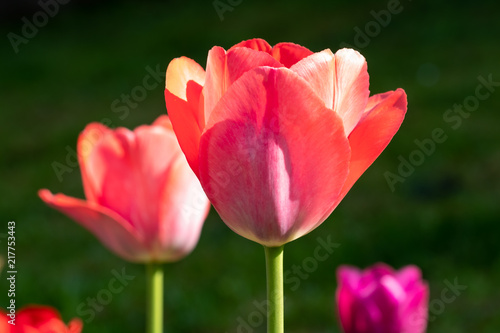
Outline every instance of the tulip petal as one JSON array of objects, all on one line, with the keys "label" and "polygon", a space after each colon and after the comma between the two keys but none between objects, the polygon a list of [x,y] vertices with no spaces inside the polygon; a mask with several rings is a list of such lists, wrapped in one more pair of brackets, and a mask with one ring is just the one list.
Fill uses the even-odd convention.
[{"label": "tulip petal", "polygon": [[43,189],[38,192],[41,199],[48,205],[53,208],[58,210],[78,222],[92,233],[113,252],[125,259],[131,261],[144,261],[149,258],[147,251],[142,245],[142,240],[129,223],[116,213],[104,207],[89,203],[85,201],[59,194],[53,195],[50,191]]},{"label": "tulip petal", "polygon": [[189,82],[193,82],[200,86],[203,86],[205,81],[205,71],[200,65],[190,58],[184,57],[180,57],[172,60],[167,67],[166,78],[166,89],[176,96],[188,102],[189,92],[188,90],[189,86]]},{"label": "tulip petal", "polygon": [[167,69],[166,76],[165,100],[168,113],[180,145],[191,167],[196,174],[198,173],[198,157],[199,141],[201,133],[205,125],[205,118],[201,94],[203,85],[205,81],[205,73],[202,67],[192,60],[182,56],[171,61]]},{"label": "tulip petal", "polygon": [[414,289],[409,292],[407,301],[401,312],[401,316],[403,323],[404,331],[414,333],[424,333],[426,330],[428,319],[429,290],[427,283],[419,281],[418,285],[414,286]]},{"label": "tulip petal", "polygon": [[181,153],[174,133],[160,126],[141,126],[133,132],[124,128],[119,128],[102,139],[95,147],[87,162],[89,178],[93,179],[95,183],[99,185],[99,189],[96,193],[96,203],[117,213],[136,228],[137,232],[145,237],[147,242],[155,237],[158,218],[158,206],[150,204],[157,201],[161,193],[167,170],[172,159]]},{"label": "tulip petal", "polygon": [[367,104],[369,93],[369,78],[367,70],[367,66],[365,58],[357,51],[350,49],[341,49],[335,53],[335,70],[336,78],[334,95],[335,99],[333,109],[340,115],[343,120],[346,135],[348,136],[355,127],[361,118]]},{"label": "tulip petal", "polygon": [[286,67],[289,68],[301,60],[313,54],[313,52],[306,48],[297,44],[286,42],[282,43],[279,43],[274,46],[272,50],[272,56],[282,64]]},{"label": "tulip petal", "polygon": [[204,99],[204,109],[206,122],[209,120],[209,116],[213,109],[227,89],[227,58],[226,51],[221,47],[215,46],[209,51],[207,60],[206,71],[206,80],[202,92]]},{"label": "tulip petal", "polygon": [[[355,313],[351,320],[352,329],[351,333],[372,333],[373,328],[379,328],[379,331],[376,333],[395,333],[393,332],[385,331],[385,327],[380,327],[379,323],[382,315],[382,311],[372,300],[362,299],[356,294],[356,301],[353,307]],[[348,333],[347,329],[345,333]]]},{"label": "tulip petal", "polygon": [[378,280],[384,276],[388,275],[392,276],[395,272],[393,268],[386,264],[381,262],[378,262],[371,267],[364,270],[363,272],[362,283],[370,283],[373,281]]},{"label": "tulip petal", "polygon": [[344,197],[353,185],[366,170],[375,160],[387,146],[399,128],[404,118],[407,107],[406,95],[403,89],[398,89],[395,91],[373,96],[369,99],[375,101],[370,109],[365,112],[363,117],[358,124],[349,137],[349,142],[351,149],[351,160],[349,168],[349,174],[342,190],[340,200]]},{"label": "tulip petal", "polygon": [[164,188],[159,200],[159,228],[156,236],[159,240],[159,247],[156,252],[159,260],[163,262],[171,262],[180,259],[192,251],[199,239],[202,227],[210,206],[210,204],[195,174],[187,167],[183,156],[179,156],[172,163],[166,178]]},{"label": "tulip petal", "polygon": [[365,304],[369,305],[373,308],[372,312],[373,327],[383,327],[383,331],[389,333],[400,333],[402,324],[399,315],[400,306],[401,306],[405,299],[406,295],[404,291],[393,276],[389,275],[385,275],[376,281],[377,287],[369,297],[369,300],[365,300]]},{"label": "tulip petal", "polygon": [[[133,150],[129,152],[132,164],[129,170],[131,181],[130,187],[134,190],[130,195],[130,201],[124,200],[123,203],[127,203],[127,207],[113,205],[114,210],[128,209],[127,215],[134,225],[138,232],[145,235],[146,244],[153,244],[157,237],[160,226],[159,221],[161,217],[159,205],[159,201],[167,184],[167,179],[175,162],[180,159],[184,164],[186,160],[182,154],[175,136],[173,132],[162,127],[154,126],[140,126],[134,130],[135,142],[131,146]],[[125,187],[105,186],[107,190],[106,195],[112,195],[116,191],[127,191],[129,187],[125,183]],[[120,176],[115,177],[111,164],[106,177],[105,185],[118,180]],[[184,166],[187,172],[197,180],[191,169]],[[127,182],[122,179],[122,184]]]},{"label": "tulip petal", "polygon": [[200,142],[200,180],[209,198],[225,223],[240,235],[267,246],[278,246],[304,235],[320,224],[329,208],[327,203],[335,201],[345,180],[350,153],[340,118],[328,109],[304,80],[288,69],[280,68],[261,67],[248,72],[231,86],[213,111]]},{"label": "tulip petal", "polygon": [[169,131],[173,131],[173,126],[171,122],[169,117],[166,115],[160,115],[152,124],[152,126],[159,126]]},{"label": "tulip petal", "polygon": [[209,52],[207,63],[207,75],[205,85],[203,89],[205,117],[208,120],[213,109],[230,86],[242,75],[246,72],[256,67],[262,66],[279,67],[283,66],[269,54],[248,48],[244,47],[234,48],[227,52],[222,47],[214,47]]},{"label": "tulip petal", "polygon": [[230,51],[236,48],[240,47],[244,47],[252,49],[258,51],[262,51],[271,54],[272,48],[267,41],[264,40],[259,38],[255,38],[255,39],[246,40],[239,43],[231,47],[228,51]]},{"label": "tulip petal", "polygon": [[99,190],[100,184],[94,180],[88,170],[88,158],[100,140],[111,132],[109,128],[100,123],[91,123],[85,127],[85,128],[78,137],[77,146],[77,152],[85,195],[88,201],[92,202],[96,202],[96,195]]},{"label": "tulip petal", "polygon": [[[404,328],[406,319],[404,313],[408,306],[409,298],[411,295],[406,292],[393,275],[385,275],[379,279],[380,286],[371,296],[372,299],[377,308],[381,310],[381,314],[377,321],[378,325],[384,327],[384,331],[390,333],[407,332]],[[411,308],[410,313],[415,313],[415,308]]]},{"label": "tulip petal", "polygon": [[19,311],[17,315],[16,326],[19,332],[29,332],[33,333],[38,332],[48,332],[63,333],[67,332],[67,328],[57,311],[47,306],[35,306],[37,305],[24,308]]},{"label": "tulip petal", "polygon": [[340,266],[337,271],[338,287],[336,292],[337,308],[339,318],[344,332],[349,333],[368,333],[372,329],[374,320],[381,314],[375,305],[369,298],[375,287],[372,281],[369,291],[361,284],[366,272],[362,272],[356,268],[351,266]]},{"label": "tulip petal", "polygon": [[9,319],[10,320],[6,313],[1,309],[0,310],[0,332],[11,333],[12,333],[11,328],[13,326],[8,323]]},{"label": "tulip petal", "polygon": [[[68,326],[66,326],[58,312],[54,309],[48,306],[34,305],[30,305],[19,310],[16,316],[15,326],[9,325],[4,327],[0,332],[5,333],[11,332],[36,333],[80,333],[82,329],[83,325],[80,319],[76,318],[72,320]],[[8,326],[10,326],[14,329],[9,330]],[[2,328],[2,324],[0,320],[0,328]],[[7,325],[7,318],[4,323]]]},{"label": "tulip petal", "polygon": [[343,265],[344,266],[340,266],[337,270],[337,277],[338,281],[344,285],[348,286],[352,289],[357,289],[359,285],[362,275],[361,271],[355,267],[351,266]]},{"label": "tulip petal", "polygon": [[354,291],[348,287],[339,282],[339,286],[336,292],[337,308],[338,317],[345,332],[349,333],[354,332],[353,328],[355,327],[355,313],[357,313],[356,309],[358,301]]},{"label": "tulip petal", "polygon": [[333,109],[335,69],[335,65],[334,54],[328,49],[321,52],[315,53],[301,60],[289,68],[307,81],[311,87],[324,102],[327,108]]},{"label": "tulip petal", "polygon": [[135,177],[130,174],[132,169],[135,158],[131,153],[134,151],[135,137],[132,131],[124,128],[119,128],[105,136],[95,144],[91,154],[87,158],[87,176],[94,185],[95,191],[95,204],[105,207],[114,211],[127,221],[133,226],[134,224],[131,220],[130,207],[134,204],[135,188],[134,183]]},{"label": "tulip petal", "polygon": [[410,265],[403,268],[396,273],[396,277],[403,288],[408,289],[412,289],[415,284],[420,282],[422,278],[420,269],[416,266],[412,265]]},{"label": "tulip petal", "polygon": [[83,323],[81,319],[77,318],[75,318],[70,321],[68,325],[68,333],[81,333],[83,328]]},{"label": "tulip petal", "polygon": [[385,301],[390,300],[392,305],[396,306],[403,302],[404,298],[405,300],[406,293],[405,291],[399,283],[399,282],[394,276],[390,275],[384,275],[380,280],[380,284],[385,292],[387,297],[383,297]]},{"label": "tulip petal", "polygon": [[18,324],[26,325],[31,326],[36,328],[54,319],[61,320],[61,315],[53,308],[46,306],[32,305],[21,309],[18,311],[17,316]]}]

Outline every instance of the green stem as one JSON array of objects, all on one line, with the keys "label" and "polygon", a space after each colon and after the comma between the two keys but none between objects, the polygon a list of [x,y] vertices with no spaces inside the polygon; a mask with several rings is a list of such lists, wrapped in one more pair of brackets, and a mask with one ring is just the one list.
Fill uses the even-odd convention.
[{"label": "green stem", "polygon": [[265,250],[266,262],[267,290],[268,312],[267,333],[284,333],[284,305],[283,282],[283,252],[284,246],[276,247],[268,247],[264,246]]},{"label": "green stem", "polygon": [[146,268],[147,298],[147,312],[146,333],[163,333],[163,268],[161,263],[148,263]]}]

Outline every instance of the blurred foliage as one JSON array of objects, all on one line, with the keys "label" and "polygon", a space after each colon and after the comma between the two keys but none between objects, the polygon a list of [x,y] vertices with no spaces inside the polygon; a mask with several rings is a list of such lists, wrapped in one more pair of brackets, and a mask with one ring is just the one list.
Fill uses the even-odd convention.
[{"label": "blurred foliage", "polygon": [[[211,1],[103,2],[85,6],[83,1],[60,5],[59,12],[15,53],[6,37],[0,44],[0,126],[1,192],[0,209],[1,233],[7,233],[6,223],[16,220],[17,306],[33,303],[49,304],[60,309],[65,320],[78,316],[77,307],[107,288],[113,270],[124,270],[136,278],[99,311],[91,322],[85,324],[84,332],[141,332],[144,325],[144,266],[127,263],[108,252],[89,232],[59,213],[46,207],[35,193],[42,187],[83,198],[78,166],[63,174],[60,182],[53,169],[53,162],[67,164],[68,149],[74,149],[78,134],[89,122],[105,120],[113,126],[133,127],[150,122],[165,111],[162,82],[125,117],[114,111],[110,104],[142,83],[147,67],[165,69],[171,59],[185,54],[205,66],[207,52],[214,44],[228,48],[243,39],[262,37],[272,44],[290,40],[316,51],[355,43],[356,27],[364,32],[374,13],[387,8],[389,1],[312,1],[244,1],[223,14],[222,22]],[[500,259],[498,247],[500,206],[499,91],[493,93],[454,130],[443,118],[444,112],[474,95],[479,76],[500,81],[498,3],[493,1],[419,1],[401,0],[402,12],[392,15],[389,23],[360,50],[368,62],[372,94],[403,87],[408,94],[409,108],[404,124],[384,153],[367,171],[328,220],[312,233],[286,246],[285,271],[311,257],[320,237],[329,237],[341,246],[294,289],[285,284],[287,332],[339,332],[333,300],[336,286],[335,270],[340,263],[364,267],[381,260],[398,268],[411,263],[420,266],[431,287],[431,300],[439,300],[446,281],[457,280],[468,288],[451,303],[433,315],[428,332],[499,332],[498,308],[500,304]],[[256,320],[254,302],[265,298],[264,254],[260,246],[231,232],[212,209],[196,250],[182,262],[166,265],[165,312],[166,332],[237,332],[241,321]],[[406,160],[417,147],[414,141],[428,139],[435,128],[442,128],[447,138],[402,182],[396,183],[393,193],[384,178],[385,171],[397,173],[400,155]],[[21,33],[23,15],[29,19],[41,8],[33,4],[27,11],[13,10],[2,21],[0,34]],[[0,282],[0,306],[7,306],[5,271]],[[6,256],[6,240],[1,237],[0,256]],[[264,333],[265,324],[251,330]]]}]

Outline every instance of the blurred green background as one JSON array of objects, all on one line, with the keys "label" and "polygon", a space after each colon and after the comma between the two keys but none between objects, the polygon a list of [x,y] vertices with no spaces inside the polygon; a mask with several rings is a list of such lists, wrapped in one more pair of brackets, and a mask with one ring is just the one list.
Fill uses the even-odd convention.
[{"label": "blurred green background", "polygon": [[[144,322],[144,267],[123,261],[106,250],[90,233],[61,214],[45,206],[35,194],[40,187],[82,198],[83,193],[78,166],[58,177],[53,168],[54,161],[67,166],[68,147],[75,148],[77,136],[88,122],[103,121],[114,127],[132,127],[151,122],[165,111],[162,81],[126,115],[112,107],[112,103],[142,83],[148,68],[165,70],[171,59],[185,54],[205,66],[207,51],[216,44],[227,48],[244,39],[261,36],[272,44],[292,40],[316,52],[328,48],[334,51],[348,43],[359,50],[367,58],[372,94],[403,87],[408,95],[409,109],[402,127],[380,158],[372,165],[326,222],[308,235],[285,246],[285,271],[311,257],[320,237],[341,245],[298,285],[286,283],[286,332],[339,332],[334,304],[335,270],[341,263],[365,267],[381,260],[398,268],[408,264],[418,264],[431,288],[431,318],[427,332],[498,332],[500,328],[500,261],[498,241],[500,237],[500,165],[499,132],[500,86],[473,107],[474,111],[447,121],[442,117],[456,104],[473,102],[479,76],[500,82],[500,41],[499,4],[495,1],[400,1],[397,12],[378,24],[373,15],[394,5],[395,0],[359,1],[219,1],[230,9],[219,15],[212,1],[79,2],[75,0],[60,6],[56,14],[14,50],[8,38],[9,31],[21,36],[25,17],[30,21],[42,9],[36,1],[1,5],[0,82],[0,156],[1,162],[0,253],[5,259],[7,222],[16,220],[17,306],[33,303],[46,304],[60,309],[65,320],[80,315],[85,321],[84,332],[143,332]],[[178,263],[166,265],[165,296],[165,332],[265,332],[265,324],[243,329],[242,322],[259,323],[259,313],[253,302],[265,299],[264,253],[261,247],[231,232],[212,209],[195,252]],[[395,183],[392,191],[386,179],[387,171],[397,175],[401,158],[417,157],[415,140],[430,138],[434,129],[442,128],[447,138],[406,177]],[[107,304],[94,311],[95,318],[76,309],[92,309],[86,302],[107,287],[114,270],[136,277]],[[442,291],[454,280],[468,287],[450,303],[442,302]],[[0,307],[7,306],[5,270],[0,281]]]}]

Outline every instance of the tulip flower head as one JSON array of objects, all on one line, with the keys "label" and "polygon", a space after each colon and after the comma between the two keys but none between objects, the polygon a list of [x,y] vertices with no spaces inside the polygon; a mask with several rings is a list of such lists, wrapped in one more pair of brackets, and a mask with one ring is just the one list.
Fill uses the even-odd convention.
[{"label": "tulip flower head", "polygon": [[334,54],[329,49],[315,53],[304,47],[291,43],[280,43],[272,47],[263,39],[254,39],[239,43],[227,50],[217,46],[209,50],[206,71],[193,60],[183,57],[172,60],[167,69],[165,95],[167,110],[180,145],[191,167],[200,180],[205,191],[224,222],[240,235],[269,247],[277,247],[298,238],[319,226],[332,212],[360,176],[385,148],[402,123],[407,107],[406,95],[402,88],[369,97],[369,80],[366,61],[362,55],[351,49],[341,49]]},{"label": "tulip flower head", "polygon": [[[0,311],[0,332],[5,333],[78,333],[82,332],[83,325],[81,320],[77,318],[71,320],[68,325],[63,322],[60,315],[57,310],[47,306],[31,305],[23,308],[17,311],[14,322],[5,312]],[[8,322],[11,321],[16,324],[14,325]]]},{"label": "tulip flower head", "polygon": [[172,262],[180,259],[192,251],[198,241],[203,223],[208,213],[210,204],[200,185],[198,180],[189,167],[180,149],[167,116],[161,116],[150,126],[140,126],[133,131],[123,128],[112,130],[99,123],[91,123],[79,136],[77,149],[86,201],[59,194],[54,195],[45,189],[39,191],[39,195],[44,202],[75,220],[90,231],[106,246],[114,253],[127,260],[135,262]]},{"label": "tulip flower head", "polygon": [[397,271],[384,264],[380,263],[363,271],[351,266],[341,266],[337,271],[338,286],[336,296],[338,314],[344,333],[425,333],[427,322],[428,297],[429,292],[427,283],[422,280],[420,269],[415,266],[407,266]]}]

